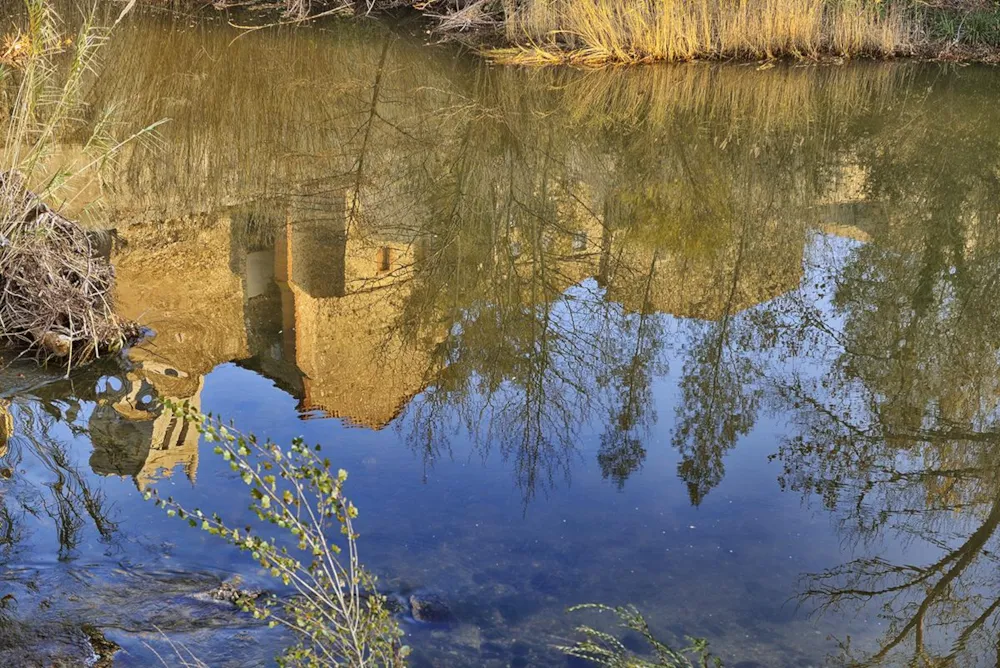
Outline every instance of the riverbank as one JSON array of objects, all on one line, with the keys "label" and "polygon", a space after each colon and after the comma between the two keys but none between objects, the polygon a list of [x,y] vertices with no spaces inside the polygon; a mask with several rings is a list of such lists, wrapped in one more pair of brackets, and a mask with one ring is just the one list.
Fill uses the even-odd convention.
[{"label": "riverbank", "polygon": [[[975,62],[1000,62],[1000,6],[992,0],[936,0],[930,4],[913,0],[764,0],[752,3],[742,0],[447,0],[402,3],[397,0],[379,0],[347,6],[336,3],[319,4],[288,0],[284,5],[257,5],[284,12],[281,21],[301,22],[310,17],[335,13],[373,14],[405,11],[424,17],[430,23],[428,31],[444,39],[467,43],[493,60],[506,64],[599,66],[609,64],[714,60],[758,61],[785,58],[814,61],[835,58],[912,58]],[[230,7],[243,12],[247,3]],[[214,7],[228,12],[227,6],[214,3]]]},{"label": "riverbank", "polygon": [[765,0],[759,3],[735,2],[638,0],[628,5],[608,0],[584,0],[564,3],[555,11],[516,13],[503,27],[509,46],[490,50],[491,57],[504,63],[593,65],[701,60],[757,61],[784,58],[812,61],[836,58],[945,58],[951,60],[1000,61],[1000,11],[995,6],[969,7],[929,7],[903,2],[825,2],[821,0]]}]

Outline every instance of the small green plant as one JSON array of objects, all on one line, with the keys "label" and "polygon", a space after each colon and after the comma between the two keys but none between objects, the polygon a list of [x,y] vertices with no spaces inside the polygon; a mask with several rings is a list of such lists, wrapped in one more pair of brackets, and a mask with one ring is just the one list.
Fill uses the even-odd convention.
[{"label": "small green plant", "polygon": [[614,607],[598,604],[585,604],[569,608],[570,613],[585,610],[613,613],[619,620],[619,626],[640,634],[651,649],[650,658],[640,657],[627,648],[614,635],[583,625],[576,629],[585,637],[572,646],[558,647],[568,655],[583,659],[608,668],[707,668],[712,667],[721,668],[722,660],[711,654],[706,639],[686,637],[689,647],[677,651],[655,637],[643,615],[632,605]]},{"label": "small green plant", "polygon": [[946,46],[991,47],[1000,46],[1000,6],[978,6],[963,10],[948,7],[928,9],[924,15],[928,33],[933,40]]},{"label": "small green plant", "polygon": [[[161,498],[154,490],[145,495],[172,516],[222,539],[245,552],[286,585],[291,585],[298,594],[282,601],[270,596],[239,595],[235,601],[241,608],[273,626],[283,625],[294,633],[297,641],[278,661],[282,666],[344,666],[355,668],[370,666],[403,666],[409,649],[401,644],[401,630],[375,586],[377,580],[361,566],[352,522],[358,511],[344,493],[346,470],[333,471],[329,462],[298,438],[287,448],[246,435],[188,406],[167,403],[164,408],[195,427],[247,486],[251,509],[260,520],[279,529],[279,538],[265,536],[249,527],[237,529],[217,514],[208,515],[197,509],[187,510],[172,498]],[[339,526],[338,540],[329,539],[330,530]]]}]

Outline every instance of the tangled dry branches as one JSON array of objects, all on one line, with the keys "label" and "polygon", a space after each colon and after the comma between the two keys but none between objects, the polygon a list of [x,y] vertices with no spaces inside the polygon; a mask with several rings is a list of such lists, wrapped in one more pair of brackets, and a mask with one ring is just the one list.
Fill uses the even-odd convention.
[{"label": "tangled dry branches", "polygon": [[105,352],[119,350],[137,337],[139,332],[136,324],[123,321],[116,315],[113,304],[114,270],[107,256],[99,251],[95,236],[57,213],[25,188],[20,178],[10,173],[0,175],[0,342],[33,353],[45,362],[56,357],[71,367],[86,362]]}]

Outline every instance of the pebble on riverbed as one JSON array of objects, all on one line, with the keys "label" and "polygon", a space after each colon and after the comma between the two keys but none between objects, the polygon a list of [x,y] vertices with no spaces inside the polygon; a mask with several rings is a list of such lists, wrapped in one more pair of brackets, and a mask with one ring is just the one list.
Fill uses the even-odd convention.
[{"label": "pebble on riverbed", "polygon": [[452,616],[450,609],[447,604],[441,596],[432,592],[412,593],[409,598],[412,616],[416,620],[422,622],[440,623],[450,621]]},{"label": "pebble on riverbed", "polygon": [[253,601],[260,597],[263,592],[255,589],[242,589],[240,586],[242,582],[238,575],[222,582],[219,586],[207,592],[208,597],[214,600],[226,602],[239,606],[242,601]]}]

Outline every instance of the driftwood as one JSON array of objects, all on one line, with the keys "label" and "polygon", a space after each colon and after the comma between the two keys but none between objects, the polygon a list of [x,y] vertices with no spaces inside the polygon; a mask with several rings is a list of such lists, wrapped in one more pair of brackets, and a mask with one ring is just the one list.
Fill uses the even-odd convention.
[{"label": "driftwood", "polygon": [[0,174],[0,343],[35,355],[41,360],[59,359],[68,366],[76,366],[110,351],[119,351],[139,336],[139,327],[116,316],[113,301],[114,269],[94,235],[53,210],[26,188],[18,174]]}]

